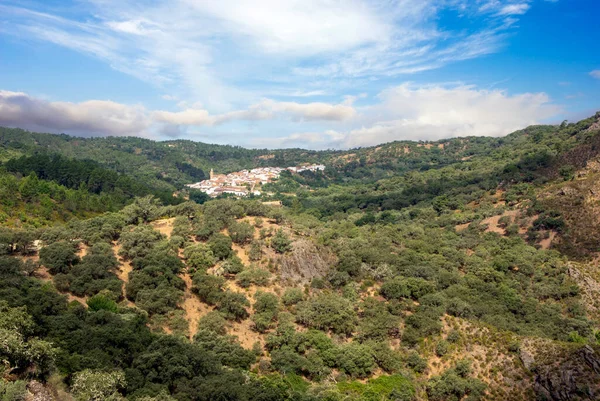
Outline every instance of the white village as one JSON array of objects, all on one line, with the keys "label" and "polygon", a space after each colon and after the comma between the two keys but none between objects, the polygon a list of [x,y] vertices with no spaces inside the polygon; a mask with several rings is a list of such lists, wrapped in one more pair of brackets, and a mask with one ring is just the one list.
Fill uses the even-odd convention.
[{"label": "white village", "polygon": [[243,170],[226,174],[215,174],[212,168],[210,171],[210,178],[196,183],[186,185],[187,187],[200,190],[212,197],[216,197],[223,194],[230,194],[242,197],[252,194],[258,196],[262,193],[261,189],[262,185],[272,182],[280,177],[281,172],[285,171],[289,171],[293,174],[297,174],[306,171],[316,172],[325,170],[325,165],[319,164],[313,164],[286,168],[278,167],[264,167],[247,170]]}]

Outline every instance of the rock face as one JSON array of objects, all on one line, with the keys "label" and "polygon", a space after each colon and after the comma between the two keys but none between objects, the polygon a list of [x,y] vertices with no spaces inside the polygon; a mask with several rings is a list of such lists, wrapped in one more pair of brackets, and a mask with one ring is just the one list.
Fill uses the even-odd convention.
[{"label": "rock face", "polygon": [[308,283],[314,278],[325,276],[329,270],[331,266],[335,264],[335,258],[332,254],[318,250],[316,246],[310,241],[305,239],[294,242],[293,250],[284,256],[281,260],[281,276],[282,280],[302,284]]},{"label": "rock face", "polygon": [[33,401],[55,401],[55,399],[50,391],[41,383],[34,380],[28,384],[28,389],[30,393],[30,397],[28,397],[28,400]]},{"label": "rock face", "polygon": [[537,367],[538,372],[535,377],[534,388],[538,400],[559,401],[584,400],[597,400],[600,395],[600,357],[592,347],[586,345],[569,356],[557,365],[551,366]]}]

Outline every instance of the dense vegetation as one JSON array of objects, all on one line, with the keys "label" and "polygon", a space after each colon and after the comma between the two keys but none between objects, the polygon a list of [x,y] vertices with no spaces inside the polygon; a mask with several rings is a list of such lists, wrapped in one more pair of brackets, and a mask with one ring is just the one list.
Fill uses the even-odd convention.
[{"label": "dense vegetation", "polygon": [[[592,362],[600,339],[591,272],[574,270],[596,255],[597,245],[580,232],[585,228],[597,239],[594,190],[600,169],[593,170],[599,138],[597,116],[572,125],[530,127],[503,138],[460,138],[432,144],[400,142],[346,152],[266,151],[175,141],[160,143],[134,138],[85,139],[1,129],[0,134],[2,223],[0,236],[0,398],[20,401],[36,381],[60,400],[419,400],[555,399],[544,392],[546,382],[559,379],[544,375],[546,365],[529,363],[528,358],[544,361],[544,352],[552,349],[552,369],[583,351]],[[327,163],[325,173],[286,174],[271,185],[263,199],[195,201],[171,196],[188,181],[202,179],[207,168],[229,170],[260,165],[289,165],[304,162]],[[591,400],[598,372],[570,368],[573,386],[565,394]],[[564,199],[579,198],[587,213],[576,213]],[[266,201],[282,200],[281,208]]]}]

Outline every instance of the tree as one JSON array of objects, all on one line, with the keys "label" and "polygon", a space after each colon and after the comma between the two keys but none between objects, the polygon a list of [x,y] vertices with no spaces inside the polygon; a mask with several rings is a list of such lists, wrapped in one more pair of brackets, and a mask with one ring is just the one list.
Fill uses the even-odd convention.
[{"label": "tree", "polygon": [[223,288],[226,281],[224,278],[212,275],[206,274],[203,272],[198,272],[192,276],[193,284],[192,289],[199,297],[202,301],[210,305],[213,305],[217,303],[223,294]]},{"label": "tree", "polygon": [[287,234],[284,233],[283,229],[279,228],[271,240],[271,247],[278,253],[284,253],[292,249],[291,244],[292,242]]},{"label": "tree", "polygon": [[209,268],[215,265],[216,259],[213,252],[209,246],[205,244],[200,243],[191,245],[185,248],[183,254],[187,264],[191,269],[192,272],[199,271],[205,271]]},{"label": "tree", "polygon": [[303,291],[299,288],[287,288],[282,297],[282,302],[285,306],[289,306],[294,305],[302,301],[304,297]]},{"label": "tree", "polygon": [[262,259],[263,255],[262,245],[261,241],[257,240],[256,240],[251,243],[250,251],[249,249],[248,256],[251,261],[258,261]]},{"label": "tree", "polygon": [[75,252],[75,244],[65,241],[59,241],[42,248],[39,253],[41,263],[48,268],[49,272],[54,275],[60,273],[68,273],[73,266],[79,262],[79,258]]},{"label": "tree", "polygon": [[232,242],[231,238],[223,234],[217,233],[211,236],[208,243],[215,257],[220,260],[224,260],[229,257],[232,253]]},{"label": "tree", "polygon": [[322,330],[331,330],[335,333],[350,335],[356,328],[358,321],[356,313],[351,302],[332,293],[322,293],[315,297],[305,301],[301,302],[297,305],[297,311],[296,320],[300,323],[308,327],[316,328]]},{"label": "tree", "polygon": [[132,224],[147,223],[156,217],[159,209],[159,201],[151,195],[141,198],[136,198],[132,204],[125,207],[121,212],[125,215],[127,224]]},{"label": "tree", "polygon": [[121,250],[119,251],[119,255],[129,259],[133,259],[137,257],[143,257],[149,254],[156,244],[159,241],[165,238],[161,233],[155,230],[150,225],[141,225],[134,228],[130,231],[125,231],[121,236]]},{"label": "tree", "polygon": [[249,315],[246,309],[250,304],[246,296],[240,293],[229,291],[225,291],[220,296],[216,304],[216,309],[220,311],[227,319],[239,321],[246,319]]},{"label": "tree", "polygon": [[279,307],[279,301],[276,295],[269,293],[257,292],[255,296],[255,302],[253,306],[254,312],[252,319],[256,331],[263,333],[269,329],[277,318]]},{"label": "tree", "polygon": [[233,242],[237,244],[243,245],[251,242],[254,236],[254,227],[246,222],[235,222],[230,224],[228,228],[229,234]]},{"label": "tree", "polygon": [[353,377],[362,378],[369,376],[372,373],[376,366],[372,350],[368,346],[353,342],[349,343],[349,344],[342,346],[338,355],[338,365],[341,370]]},{"label": "tree", "polygon": [[78,401],[123,401],[126,399],[118,392],[126,387],[125,376],[121,371],[106,372],[89,370],[85,370],[75,374],[71,388],[73,394]]}]

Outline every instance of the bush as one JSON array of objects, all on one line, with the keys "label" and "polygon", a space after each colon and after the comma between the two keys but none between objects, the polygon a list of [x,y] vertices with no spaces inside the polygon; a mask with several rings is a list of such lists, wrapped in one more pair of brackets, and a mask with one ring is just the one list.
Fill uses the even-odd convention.
[{"label": "bush", "polygon": [[438,357],[442,357],[447,354],[449,350],[449,346],[448,342],[441,340],[443,341],[439,341],[436,345],[435,352]]},{"label": "bush", "polygon": [[269,329],[270,329],[273,323],[277,318],[279,307],[279,300],[276,294],[257,292],[255,296],[255,302],[253,306],[254,312],[252,319],[256,331],[263,333]]},{"label": "bush", "polygon": [[257,240],[256,240],[252,242],[250,249],[248,253],[248,256],[251,261],[257,261],[261,260],[263,256],[262,243],[261,241]]},{"label": "bush", "polygon": [[27,384],[25,381],[19,380],[11,382],[0,379],[0,401],[25,401],[27,398]]},{"label": "bush", "polygon": [[251,242],[254,236],[254,227],[248,223],[244,222],[234,222],[228,226],[229,235],[234,243],[242,245],[246,244]]},{"label": "bush", "polygon": [[217,334],[221,335],[225,335],[227,331],[226,329],[227,325],[227,321],[222,315],[222,314],[216,311],[212,311],[201,317],[198,323],[198,329],[201,330],[211,331]]},{"label": "bush", "polygon": [[191,269],[192,272],[199,271],[205,271],[209,268],[215,265],[216,261],[215,257],[212,250],[209,246],[205,244],[200,243],[187,246],[184,250],[183,254],[187,264]]},{"label": "bush", "polygon": [[261,286],[265,286],[269,284],[269,280],[271,275],[267,270],[256,268],[243,271],[236,276],[236,281],[240,287],[247,288],[251,285]]},{"label": "bush", "polygon": [[104,310],[115,313],[118,311],[118,306],[115,301],[105,294],[99,293],[88,299],[87,302],[89,309],[95,311]]},{"label": "bush", "polygon": [[348,300],[340,297],[336,294],[321,294],[316,297],[299,303],[297,306],[297,311],[296,320],[305,326],[322,330],[331,330],[335,333],[350,335],[356,328],[358,321],[357,316],[352,303]]},{"label": "bush", "polygon": [[353,377],[359,378],[363,378],[368,376],[372,373],[376,366],[374,357],[372,351],[368,346],[356,343],[357,342],[352,342],[341,347],[338,356],[338,365],[341,371]]},{"label": "bush", "polygon": [[192,290],[197,294],[202,301],[210,305],[215,305],[219,300],[223,292],[223,288],[225,283],[225,279],[221,277],[206,274],[202,272],[198,272],[192,277],[193,285]]},{"label": "bush", "polygon": [[223,270],[226,274],[230,274],[234,275],[239,273],[243,271],[244,270],[244,266],[240,258],[236,256],[233,256],[223,262],[222,266]]},{"label": "bush", "polygon": [[48,271],[52,274],[55,275],[59,273],[69,273],[72,266],[79,262],[79,258],[76,254],[76,246],[72,243],[65,241],[60,241],[51,244],[41,249],[39,253],[41,265],[42,264],[47,267]]},{"label": "bush", "polygon": [[417,373],[423,373],[427,367],[427,360],[421,357],[418,353],[413,351],[408,356],[406,360],[406,364]]},{"label": "bush", "polygon": [[216,307],[227,319],[239,321],[247,318],[249,314],[246,308],[251,305],[245,295],[230,291],[224,291],[216,303]]},{"label": "bush", "polygon": [[220,260],[224,260],[228,258],[232,253],[232,242],[231,238],[223,234],[217,233],[212,235],[208,241],[208,244],[213,253],[216,258]]},{"label": "bush", "polygon": [[304,297],[303,291],[299,288],[287,288],[282,297],[282,302],[285,306],[289,306],[294,305],[302,301]]},{"label": "bush", "polygon": [[288,235],[284,233],[283,229],[280,228],[271,239],[271,247],[278,253],[284,253],[289,251],[292,249],[291,244],[292,242]]}]

